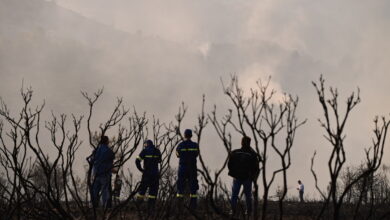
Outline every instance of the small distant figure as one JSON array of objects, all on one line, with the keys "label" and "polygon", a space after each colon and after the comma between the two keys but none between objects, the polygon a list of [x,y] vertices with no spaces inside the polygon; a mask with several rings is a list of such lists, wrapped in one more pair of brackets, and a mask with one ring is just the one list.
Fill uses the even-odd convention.
[{"label": "small distant figure", "polygon": [[[159,178],[160,174],[159,165],[161,162],[161,153],[159,149],[155,147],[151,140],[144,141],[144,148],[139,155],[136,160],[136,165],[138,170],[142,172],[142,178],[137,197],[142,201],[145,197],[146,192],[149,188],[148,201],[148,210],[153,212],[155,204],[157,197],[159,185]],[[143,168],[141,165],[141,161],[143,161]]]},{"label": "small distant figure", "polygon": [[304,201],[303,197],[304,191],[304,184],[300,181],[302,180],[298,180],[298,185],[297,189],[299,192],[299,198],[301,203],[305,202]]},{"label": "small distant figure", "polygon": [[111,179],[113,166],[113,162],[115,157],[113,150],[108,146],[109,142],[109,138],[106,136],[102,136],[100,142],[98,146],[92,155],[90,161],[92,165],[92,172],[93,176],[92,181],[92,187],[91,191],[92,201],[94,208],[99,206],[100,195],[102,198],[104,208],[111,208]]},{"label": "small distant figure", "polygon": [[251,140],[248,136],[243,136],[241,143],[241,148],[235,150],[231,152],[228,163],[229,175],[233,177],[233,181],[231,202],[232,212],[233,216],[236,215],[236,211],[239,192],[242,185],[243,185],[246,201],[247,215],[250,216],[252,211],[252,182],[256,179],[259,174],[259,163],[261,159],[257,153],[250,147]]},{"label": "small distant figure", "polygon": [[119,202],[120,194],[122,186],[122,180],[120,176],[118,175],[120,174],[116,174],[115,181],[114,179],[114,184],[113,195],[115,204],[118,204]]},{"label": "small distant figure", "polygon": [[179,164],[177,186],[177,198],[182,199],[184,196],[184,191],[186,183],[187,181],[190,186],[190,208],[195,211],[197,204],[197,190],[199,189],[197,177],[197,158],[199,154],[199,145],[191,140],[192,136],[192,130],[186,129],[184,132],[184,136],[185,140],[178,145],[176,149],[176,154],[179,159]]}]

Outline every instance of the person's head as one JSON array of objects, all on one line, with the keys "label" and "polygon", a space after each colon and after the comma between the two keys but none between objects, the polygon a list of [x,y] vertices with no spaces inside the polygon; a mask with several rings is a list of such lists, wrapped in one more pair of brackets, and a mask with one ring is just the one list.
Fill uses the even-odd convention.
[{"label": "person's head", "polygon": [[186,129],[184,132],[184,137],[187,139],[191,139],[192,135],[192,130],[190,129]]},{"label": "person's head", "polygon": [[251,139],[250,137],[246,136],[245,135],[242,139],[241,144],[242,147],[250,147]]},{"label": "person's head", "polygon": [[108,136],[102,136],[100,142],[100,144],[108,145],[109,144],[109,140]]},{"label": "person's head", "polygon": [[149,139],[144,142],[144,147],[150,146],[154,145],[153,144],[152,140],[149,140]]},{"label": "person's head", "polygon": [[298,184],[301,184],[302,183],[301,180],[298,180]]}]

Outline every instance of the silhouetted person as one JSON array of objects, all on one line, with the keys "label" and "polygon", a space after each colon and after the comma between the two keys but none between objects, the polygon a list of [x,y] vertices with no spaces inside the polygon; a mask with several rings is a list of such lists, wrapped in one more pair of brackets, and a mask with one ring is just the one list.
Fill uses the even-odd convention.
[{"label": "silhouetted person", "polygon": [[260,158],[258,155],[250,146],[251,139],[246,136],[242,138],[241,145],[242,147],[231,152],[228,163],[229,175],[233,177],[233,181],[231,203],[233,215],[235,215],[237,206],[238,197],[240,190],[241,186],[243,185],[246,200],[247,214],[251,216],[252,208],[252,183],[257,177],[259,173],[259,162]]},{"label": "silhouetted person", "polygon": [[[147,190],[149,189],[148,200],[148,207],[149,211],[154,211],[155,202],[157,197],[159,185],[159,175],[160,177],[159,165],[161,162],[161,153],[159,149],[154,146],[152,140],[147,140],[144,144],[144,148],[139,155],[136,160],[136,165],[138,169],[142,172],[142,178],[137,197],[140,199],[144,198]],[[141,161],[143,161],[143,168],[141,165]]]},{"label": "silhouetted person", "polygon": [[102,197],[103,207],[111,207],[111,178],[113,166],[113,163],[115,156],[112,150],[108,145],[109,143],[109,139],[107,136],[103,136],[98,146],[90,159],[92,166],[92,172],[93,176],[92,181],[92,200],[94,207],[97,207],[99,204],[100,197]]},{"label": "silhouetted person", "polygon": [[113,195],[115,203],[117,204],[119,203],[119,199],[122,186],[122,180],[119,175],[118,173],[115,178],[114,183]]},{"label": "silhouetted person", "polygon": [[304,194],[304,184],[300,181],[302,180],[298,180],[298,185],[297,189],[299,193],[299,198],[301,203],[304,202],[303,196]]},{"label": "silhouetted person", "polygon": [[197,143],[191,141],[192,134],[192,130],[186,129],[184,132],[184,136],[185,140],[178,145],[176,149],[176,153],[179,159],[179,164],[177,186],[177,198],[183,198],[185,188],[187,182],[190,187],[190,209],[196,209],[197,201],[197,190],[199,189],[197,177],[197,158],[199,154],[199,147]]}]

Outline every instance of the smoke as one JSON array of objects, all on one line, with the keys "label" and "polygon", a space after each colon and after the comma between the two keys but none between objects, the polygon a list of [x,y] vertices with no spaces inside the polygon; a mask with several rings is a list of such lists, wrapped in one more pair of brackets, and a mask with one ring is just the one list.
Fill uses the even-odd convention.
[{"label": "smoke", "polygon": [[[297,134],[289,180],[303,179],[309,193],[313,187],[310,172],[310,158],[315,149],[318,153],[317,168],[320,174],[320,181],[327,183],[326,168],[321,165],[326,163],[327,147],[317,120],[322,115],[311,81],[318,79],[323,73],[328,85],[339,87],[343,99],[358,86],[361,90],[362,102],[351,115],[346,141],[350,146],[348,164],[358,164],[364,155],[363,148],[369,146],[372,120],[376,114],[388,116],[390,104],[387,100],[390,64],[388,60],[390,56],[390,21],[389,17],[390,3],[384,0],[372,1],[348,1],[272,0],[253,1],[221,0],[182,1],[178,0],[159,1],[99,0],[60,0],[54,1],[32,0],[0,0],[0,95],[12,106],[19,100],[18,93],[22,81],[33,86],[36,92],[36,98],[46,100],[48,110],[52,109],[57,112],[85,114],[87,105],[80,95],[80,90],[92,92],[104,86],[105,92],[97,117],[103,118],[111,110],[107,107],[118,96],[124,97],[126,104],[166,120],[171,120],[181,102],[185,101],[189,106],[190,112],[185,123],[189,126],[196,123],[196,116],[200,108],[202,94],[206,94],[208,111],[216,103],[221,111],[227,108],[228,101],[222,91],[220,78],[226,81],[231,74],[237,73],[243,86],[247,89],[255,85],[256,80],[272,77],[271,86],[281,93],[287,92],[300,97],[299,113],[302,119],[307,118],[308,122]],[[222,144],[213,136],[212,128],[208,128],[204,146],[217,146]],[[212,168],[219,161],[207,158]],[[211,154],[218,154],[218,148],[209,148]],[[390,154],[386,153],[384,161],[388,161]]]}]

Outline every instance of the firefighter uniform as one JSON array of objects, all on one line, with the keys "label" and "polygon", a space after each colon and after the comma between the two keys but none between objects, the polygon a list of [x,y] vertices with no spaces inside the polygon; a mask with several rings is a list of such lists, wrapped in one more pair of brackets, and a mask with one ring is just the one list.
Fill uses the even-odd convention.
[{"label": "firefighter uniform", "polygon": [[196,208],[197,196],[197,190],[199,189],[197,177],[197,158],[199,154],[199,147],[197,143],[191,141],[191,140],[187,139],[179,144],[176,149],[176,153],[179,158],[178,180],[177,181],[177,197],[180,198],[184,197],[184,191],[187,182],[190,188],[190,202],[191,200],[190,207],[192,208]]},{"label": "firefighter uniform", "polygon": [[[149,208],[152,208],[154,205],[157,197],[159,184],[159,163],[161,163],[161,151],[154,146],[152,141],[149,140],[145,142],[145,147],[137,158],[136,163],[137,168],[143,173],[137,197],[141,199],[145,197],[146,192],[149,188],[148,198]],[[143,168],[141,165],[141,161],[143,161]]]}]

